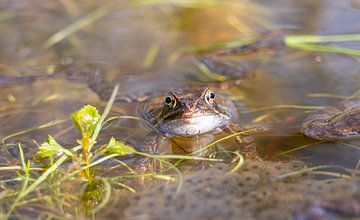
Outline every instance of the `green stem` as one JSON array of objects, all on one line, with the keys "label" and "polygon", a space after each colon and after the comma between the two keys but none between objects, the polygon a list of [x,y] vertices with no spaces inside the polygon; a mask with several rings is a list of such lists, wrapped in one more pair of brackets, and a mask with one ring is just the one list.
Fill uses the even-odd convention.
[{"label": "green stem", "polygon": [[[93,133],[91,138],[92,140],[96,140],[107,116],[109,113],[114,102],[119,89],[119,84],[117,84],[114,88],[113,90],[110,98],[106,105],[105,109],[98,122]],[[91,151],[91,148],[88,150]]]},{"label": "green stem", "polygon": [[287,36],[285,39],[285,43],[288,45],[304,44],[315,43],[321,43],[340,42],[359,41],[360,41],[360,34],[349,34],[347,35],[341,35],[325,36],[307,35]]},{"label": "green stem", "polygon": [[[90,143],[92,142],[91,139],[90,134],[87,132],[86,132],[82,134],[82,153],[83,161],[87,167],[90,163],[89,154],[89,149],[90,149],[92,144]],[[90,169],[88,168],[84,170],[85,175],[89,180],[91,176],[90,173]]]}]

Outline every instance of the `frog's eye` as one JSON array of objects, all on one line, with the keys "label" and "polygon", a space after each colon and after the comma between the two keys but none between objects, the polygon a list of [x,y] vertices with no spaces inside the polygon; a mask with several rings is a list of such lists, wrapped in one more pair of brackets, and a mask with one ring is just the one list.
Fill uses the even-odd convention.
[{"label": "frog's eye", "polygon": [[215,100],[215,93],[211,92],[209,94],[209,98],[213,100],[214,98]]},{"label": "frog's eye", "polygon": [[165,99],[165,104],[171,108],[173,108],[176,104],[176,99],[175,98],[171,96],[167,96]]},{"label": "frog's eye", "polygon": [[212,104],[214,99],[215,99],[216,96],[214,92],[210,91],[209,90],[205,97],[205,101],[209,104]]}]

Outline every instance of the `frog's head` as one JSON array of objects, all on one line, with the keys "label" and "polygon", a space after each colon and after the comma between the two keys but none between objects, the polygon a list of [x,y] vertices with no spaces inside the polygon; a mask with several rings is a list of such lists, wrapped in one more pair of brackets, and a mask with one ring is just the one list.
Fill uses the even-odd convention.
[{"label": "frog's head", "polygon": [[169,95],[164,98],[162,111],[156,126],[159,131],[170,136],[194,136],[210,132],[224,127],[229,123],[231,116],[231,110],[229,107],[229,101],[220,95],[216,94],[208,88],[205,88],[194,93],[183,93],[178,91],[170,92]]}]

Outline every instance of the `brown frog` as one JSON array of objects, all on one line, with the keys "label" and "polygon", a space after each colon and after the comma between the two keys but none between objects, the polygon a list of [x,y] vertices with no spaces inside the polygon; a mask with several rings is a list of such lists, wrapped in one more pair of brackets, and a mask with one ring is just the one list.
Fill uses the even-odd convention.
[{"label": "brown frog", "polygon": [[351,98],[353,99],[344,100],[339,102],[332,106],[325,107],[325,108],[315,112],[305,119],[301,131],[304,135],[323,140],[332,140],[354,138],[360,138],[360,98]]},{"label": "brown frog", "polygon": [[[176,90],[171,92],[165,97],[160,96],[150,99],[143,103],[141,110],[142,117],[152,130],[145,139],[142,145],[142,150],[152,153],[157,153],[157,148],[164,138],[168,138],[174,144],[182,143],[181,148],[186,152],[191,152],[194,147],[198,147],[200,139],[205,141],[207,135],[214,135],[223,132],[231,134],[235,131],[241,131],[240,127],[231,121],[238,116],[234,105],[231,100],[220,94],[215,92],[208,88],[203,89],[182,91]],[[257,153],[252,137],[247,135],[237,137],[237,141],[240,145],[240,152],[248,158],[256,159],[260,159]],[[145,169],[148,165],[145,158],[145,163],[137,163],[138,169]],[[209,143],[200,143],[203,145]]]}]

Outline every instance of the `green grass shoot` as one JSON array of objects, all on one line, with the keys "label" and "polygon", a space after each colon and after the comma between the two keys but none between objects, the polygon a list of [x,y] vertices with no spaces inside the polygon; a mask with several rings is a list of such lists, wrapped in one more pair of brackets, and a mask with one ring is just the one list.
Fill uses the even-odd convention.
[{"label": "green grass shoot", "polygon": [[352,49],[334,45],[325,45],[325,43],[351,42],[356,42],[360,41],[360,34],[349,34],[347,35],[339,35],[327,36],[307,35],[289,36],[285,37],[285,43],[288,47],[302,50],[319,52],[336,53],[346,54],[347,55],[360,56],[360,50]]}]

